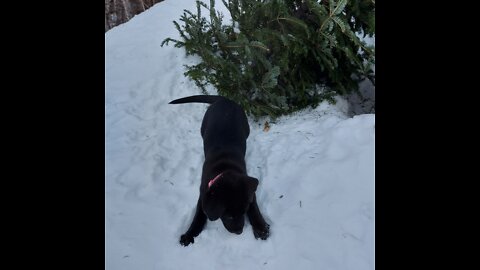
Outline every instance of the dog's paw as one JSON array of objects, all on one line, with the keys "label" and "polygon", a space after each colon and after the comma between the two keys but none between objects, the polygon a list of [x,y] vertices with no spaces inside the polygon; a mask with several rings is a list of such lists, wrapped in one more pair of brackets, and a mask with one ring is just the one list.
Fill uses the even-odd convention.
[{"label": "dog's paw", "polygon": [[180,238],[180,244],[184,245],[182,246],[188,246],[191,242],[193,245],[194,241],[194,237],[191,236],[186,234],[183,234]]},{"label": "dog's paw", "polygon": [[270,229],[269,231],[270,225],[268,224],[266,222],[264,226],[254,227],[253,228],[253,232],[256,239],[261,238],[259,239],[265,240],[268,238],[270,234]]}]

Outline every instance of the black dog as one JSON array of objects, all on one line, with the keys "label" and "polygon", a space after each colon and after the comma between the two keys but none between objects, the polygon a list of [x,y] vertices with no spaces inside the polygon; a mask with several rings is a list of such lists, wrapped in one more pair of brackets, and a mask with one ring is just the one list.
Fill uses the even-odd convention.
[{"label": "black dog", "polygon": [[258,183],[258,179],[247,176],[245,160],[246,141],[250,131],[247,119],[243,110],[239,105],[232,101],[220,96],[197,95],[174,100],[169,104],[189,103],[194,102],[211,104],[207,110],[202,122],[201,133],[204,143],[205,160],[203,166],[199,197],[194,218],[187,232],[181,236],[180,243],[185,246],[194,243],[194,237],[198,236],[203,229],[207,218],[213,221],[220,218],[228,231],[232,233],[241,234],[244,226],[244,216],[246,212],[252,226],[255,238],[267,239],[269,235],[269,226],[263,218],[257,205],[255,193]]}]

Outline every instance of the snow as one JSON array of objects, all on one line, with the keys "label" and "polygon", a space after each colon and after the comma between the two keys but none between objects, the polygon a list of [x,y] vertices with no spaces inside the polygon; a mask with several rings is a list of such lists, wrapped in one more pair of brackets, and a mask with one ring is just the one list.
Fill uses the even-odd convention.
[{"label": "snow", "polygon": [[[159,47],[162,40],[168,37],[180,38],[172,22],[178,20],[184,8],[195,11],[195,0],[162,1],[131,20],[108,31],[105,35],[105,118],[106,163],[105,186],[105,268],[109,270],[136,269],[325,269],[374,269],[374,246],[375,202],[374,196],[375,114],[366,114],[348,117],[348,102],[338,97],[336,105],[322,104],[315,109],[308,109],[270,123],[269,132],[263,131],[265,119],[255,122],[249,118],[251,133],[247,141],[246,161],[249,175],[260,179],[257,195],[258,204],[271,229],[271,236],[265,241],[255,239],[250,225],[247,221],[242,235],[228,233],[220,221],[208,222],[204,230],[190,246],[184,247],[179,244],[180,235],[186,231],[192,219],[197,199],[203,158],[203,147],[200,132],[201,120],[208,105],[202,104],[168,105],[170,100],[200,93],[199,89],[183,75],[183,66],[199,60],[194,57],[186,57],[183,50],[169,46]],[[224,10],[222,4],[217,4],[217,8]]]}]

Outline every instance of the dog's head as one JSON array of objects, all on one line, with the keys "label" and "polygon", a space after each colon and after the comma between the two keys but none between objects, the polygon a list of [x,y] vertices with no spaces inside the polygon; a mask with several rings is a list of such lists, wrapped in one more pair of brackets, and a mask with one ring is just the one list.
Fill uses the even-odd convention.
[{"label": "dog's head", "polygon": [[227,171],[222,174],[207,190],[203,197],[202,204],[203,211],[211,221],[221,218],[222,221],[226,229],[230,232],[238,234],[242,234],[244,223],[244,216],[253,200],[256,189],[258,185],[258,179],[249,176]]}]

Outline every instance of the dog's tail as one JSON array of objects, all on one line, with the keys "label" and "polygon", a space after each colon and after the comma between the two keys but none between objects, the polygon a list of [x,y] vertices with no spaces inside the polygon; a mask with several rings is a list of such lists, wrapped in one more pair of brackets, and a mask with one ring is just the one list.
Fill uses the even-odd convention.
[{"label": "dog's tail", "polygon": [[169,102],[169,104],[173,104],[190,103],[205,103],[212,104],[220,100],[226,99],[225,98],[221,96],[209,95],[193,95],[195,96],[191,96],[178,99]]}]

